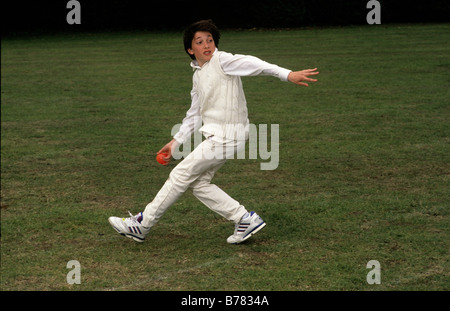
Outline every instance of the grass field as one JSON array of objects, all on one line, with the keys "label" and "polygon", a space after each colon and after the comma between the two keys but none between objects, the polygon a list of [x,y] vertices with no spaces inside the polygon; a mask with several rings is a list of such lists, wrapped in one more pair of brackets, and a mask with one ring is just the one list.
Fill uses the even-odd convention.
[{"label": "grass field", "polygon": [[[227,245],[226,240],[235,227],[205,207],[189,192],[171,207],[142,245],[120,236],[106,222],[109,215],[124,216],[141,211],[157,192],[176,163],[164,168],[156,162],[154,154],[171,139],[171,127],[180,122],[189,106],[192,72],[179,33],[96,33],[1,39],[1,290],[257,290],[279,291],[340,290],[372,291],[449,290],[449,219],[450,65],[449,24],[429,25],[387,25],[317,29],[257,31],[225,31],[219,47],[228,52],[253,55],[290,69],[320,68],[319,81],[308,88],[300,87],[269,77],[243,78],[251,122],[255,124],[280,124],[280,164],[276,170],[260,171],[261,159],[231,160],[216,174],[214,182],[251,210],[257,211],[269,225],[243,245]],[[81,267],[81,284],[69,285],[66,280],[69,260],[79,260]],[[369,260],[380,261],[381,284],[369,285],[366,280]]]}]

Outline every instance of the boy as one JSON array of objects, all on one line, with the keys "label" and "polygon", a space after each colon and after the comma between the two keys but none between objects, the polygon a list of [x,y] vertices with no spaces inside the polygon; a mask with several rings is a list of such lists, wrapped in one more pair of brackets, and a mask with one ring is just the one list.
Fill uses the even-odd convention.
[{"label": "boy", "polygon": [[245,142],[248,137],[249,124],[246,101],[240,76],[270,75],[300,85],[309,86],[305,81],[311,82],[318,81],[308,76],[317,75],[316,68],[294,72],[263,61],[253,56],[233,55],[218,50],[220,32],[211,20],[203,20],[190,25],[184,32],[184,44],[185,50],[192,60],[191,65],[195,71],[193,77],[193,88],[191,92],[191,106],[186,115],[178,132],[171,141],[157,153],[166,153],[165,161],[170,161],[173,150],[186,141],[200,125],[197,121],[201,118],[203,125],[199,130],[206,139],[201,143],[182,161],[173,169],[165,183],[153,200],[146,207],[144,211],[126,218],[110,217],[109,222],[118,233],[139,242],[143,242],[151,227],[156,224],[163,214],[188,188],[192,189],[194,195],[209,208],[235,224],[234,233],[226,241],[231,244],[241,243],[263,228],[267,224],[254,212],[248,212],[246,208],[211,182],[216,171],[238,151],[245,147]]}]

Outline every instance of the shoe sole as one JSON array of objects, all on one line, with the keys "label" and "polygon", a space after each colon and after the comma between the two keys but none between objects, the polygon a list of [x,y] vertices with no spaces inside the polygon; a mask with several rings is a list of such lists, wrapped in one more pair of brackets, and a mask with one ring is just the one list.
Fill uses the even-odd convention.
[{"label": "shoe sole", "polygon": [[131,238],[135,241],[140,243],[144,242],[145,238],[141,238],[136,236],[130,235],[125,235],[126,237]]},{"label": "shoe sole", "polygon": [[267,223],[263,222],[256,227],[249,233],[239,242],[231,243],[234,244],[239,244],[245,241],[258,232],[266,226],[266,224]]}]

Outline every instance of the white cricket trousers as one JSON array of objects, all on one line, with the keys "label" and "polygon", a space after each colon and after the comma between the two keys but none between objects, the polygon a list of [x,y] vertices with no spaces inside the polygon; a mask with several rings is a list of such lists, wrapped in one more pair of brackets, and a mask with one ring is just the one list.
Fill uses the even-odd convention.
[{"label": "white cricket trousers", "polygon": [[160,218],[173,203],[189,188],[191,188],[195,197],[212,210],[232,222],[238,223],[242,217],[247,211],[240,203],[232,198],[217,186],[211,183],[212,178],[218,169],[225,163],[227,159],[233,158],[235,154],[245,148],[245,140],[233,141],[235,140],[229,140],[225,142],[215,140],[210,137],[197,146],[192,152],[173,169],[165,183],[155,197],[152,202],[147,205],[143,213],[144,217],[142,223],[144,227],[151,227],[157,223]]}]

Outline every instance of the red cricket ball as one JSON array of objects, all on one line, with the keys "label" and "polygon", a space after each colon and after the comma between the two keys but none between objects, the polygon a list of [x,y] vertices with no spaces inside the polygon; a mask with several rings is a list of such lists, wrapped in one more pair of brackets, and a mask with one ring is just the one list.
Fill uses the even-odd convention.
[{"label": "red cricket ball", "polygon": [[165,161],[163,158],[163,157],[167,157],[169,155],[166,153],[159,153],[161,154],[157,154],[156,158],[157,162],[163,165],[166,165],[170,162]]}]

